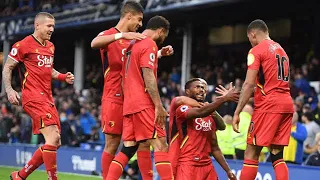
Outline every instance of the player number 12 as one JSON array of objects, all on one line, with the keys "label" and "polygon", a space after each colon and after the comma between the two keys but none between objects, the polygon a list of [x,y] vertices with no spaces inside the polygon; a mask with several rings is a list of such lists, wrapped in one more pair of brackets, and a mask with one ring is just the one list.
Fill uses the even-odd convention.
[{"label": "player number 12", "polygon": [[278,65],[278,80],[287,81],[289,80],[290,75],[289,62],[285,56],[282,56],[282,57],[278,54],[276,54],[276,57]]}]

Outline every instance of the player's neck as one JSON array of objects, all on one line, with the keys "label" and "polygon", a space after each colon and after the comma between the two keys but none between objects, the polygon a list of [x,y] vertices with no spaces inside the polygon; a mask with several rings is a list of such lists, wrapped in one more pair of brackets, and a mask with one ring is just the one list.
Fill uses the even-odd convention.
[{"label": "player's neck", "polygon": [[156,39],[156,34],[153,30],[147,29],[143,31],[142,34],[154,40]]},{"label": "player's neck", "polygon": [[115,27],[115,28],[121,32],[129,32],[129,29],[127,23],[123,20],[121,19]]},{"label": "player's neck", "polygon": [[32,35],[41,45],[45,46],[46,43],[45,40],[44,40],[39,36],[41,35],[38,35],[35,31]]}]

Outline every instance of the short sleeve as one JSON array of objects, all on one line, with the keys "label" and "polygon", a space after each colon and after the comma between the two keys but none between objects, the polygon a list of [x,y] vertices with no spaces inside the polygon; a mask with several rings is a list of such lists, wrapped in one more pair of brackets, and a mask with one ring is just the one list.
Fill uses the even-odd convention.
[{"label": "short sleeve", "polygon": [[23,62],[25,57],[26,52],[25,51],[25,47],[22,47],[21,43],[20,42],[16,42],[18,43],[15,43],[12,47],[10,52],[8,56],[9,57],[17,62]]},{"label": "short sleeve", "polygon": [[151,45],[146,46],[143,50],[142,55],[141,53],[140,63],[140,67],[143,68],[149,68],[154,70],[155,66],[156,68],[157,58],[157,47],[150,44]]},{"label": "short sleeve", "polygon": [[249,52],[247,57],[247,61],[248,69],[254,70],[258,70],[260,69],[261,59],[261,55],[258,49],[256,48],[252,48]]},{"label": "short sleeve", "polygon": [[176,121],[178,122],[182,122],[186,120],[188,111],[190,111],[188,110],[192,108],[193,107],[186,105],[183,105],[179,106],[176,110],[176,118],[177,116]]},{"label": "short sleeve", "polygon": [[97,36],[97,37],[110,35],[114,34],[116,34],[112,32],[110,28],[109,30],[107,30],[100,32]]}]

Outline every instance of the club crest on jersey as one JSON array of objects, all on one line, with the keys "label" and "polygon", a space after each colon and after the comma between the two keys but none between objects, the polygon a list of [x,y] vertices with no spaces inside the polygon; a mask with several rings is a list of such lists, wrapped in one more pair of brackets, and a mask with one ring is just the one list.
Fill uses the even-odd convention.
[{"label": "club crest on jersey", "polygon": [[11,52],[10,52],[12,56],[16,56],[18,51],[16,48],[12,48]]},{"label": "club crest on jersey", "polygon": [[39,60],[38,65],[38,66],[43,67],[41,66],[50,67],[53,65],[53,57],[51,56],[41,55],[37,55],[37,59]]},{"label": "club crest on jersey", "polygon": [[186,112],[188,110],[188,106],[184,105],[186,106],[182,106],[180,109],[181,112]]},{"label": "club crest on jersey", "polygon": [[208,122],[205,121],[201,118],[197,118],[196,117],[195,122],[197,125],[195,127],[196,130],[201,131],[201,130],[204,131],[210,131],[212,130],[211,125],[212,127],[212,123],[209,119]]}]

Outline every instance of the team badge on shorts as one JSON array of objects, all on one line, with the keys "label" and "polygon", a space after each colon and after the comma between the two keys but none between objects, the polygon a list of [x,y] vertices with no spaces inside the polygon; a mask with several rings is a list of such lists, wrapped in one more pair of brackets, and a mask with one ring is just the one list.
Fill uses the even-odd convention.
[{"label": "team badge on shorts", "polygon": [[47,113],[46,116],[49,120],[52,116],[50,113]]},{"label": "team badge on shorts", "polygon": [[109,123],[108,123],[110,127],[114,127],[115,123],[114,121],[109,121]]}]

